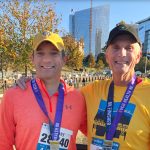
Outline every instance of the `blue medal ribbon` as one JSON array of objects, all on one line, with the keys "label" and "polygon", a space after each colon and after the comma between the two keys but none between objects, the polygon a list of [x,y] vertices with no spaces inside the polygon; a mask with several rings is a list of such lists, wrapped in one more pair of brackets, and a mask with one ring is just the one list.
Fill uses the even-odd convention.
[{"label": "blue medal ribbon", "polygon": [[114,135],[118,124],[121,118],[128,103],[130,99],[130,98],[132,95],[136,85],[136,78],[135,74],[132,78],[132,81],[128,84],[127,88],[120,105],[116,115],[114,118],[113,122],[112,120],[113,106],[114,100],[113,102],[114,94],[114,82],[112,81],[109,88],[107,104],[106,110],[107,114],[106,119],[106,140],[113,140]]},{"label": "blue medal ribbon", "polygon": [[44,103],[43,98],[41,94],[40,90],[38,86],[38,84],[37,84],[35,79],[32,79],[31,81],[31,85],[33,92],[40,107],[43,112],[49,120],[50,128],[50,132],[52,135],[52,140],[58,140],[59,138],[61,123],[63,110],[64,98],[64,91],[63,86],[60,82],[58,89],[58,94],[59,92],[57,104],[55,117],[54,124],[54,126],[52,123],[49,117],[46,107]]}]

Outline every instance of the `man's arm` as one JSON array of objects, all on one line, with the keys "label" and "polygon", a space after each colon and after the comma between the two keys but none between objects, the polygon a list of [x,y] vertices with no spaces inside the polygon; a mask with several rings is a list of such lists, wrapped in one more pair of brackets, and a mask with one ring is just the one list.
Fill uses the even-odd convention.
[{"label": "man's arm", "polygon": [[0,149],[5,150],[13,150],[13,146],[15,142],[14,143],[15,139],[14,141],[15,133],[15,127],[13,113],[13,109],[12,105],[13,106],[10,102],[11,102],[9,96],[6,94],[5,94],[0,105]]},{"label": "man's arm", "polygon": [[81,116],[81,119],[80,130],[83,134],[87,136],[87,114],[86,103],[84,98],[82,94],[80,95],[82,95],[82,99],[84,104],[83,103],[83,108]]}]

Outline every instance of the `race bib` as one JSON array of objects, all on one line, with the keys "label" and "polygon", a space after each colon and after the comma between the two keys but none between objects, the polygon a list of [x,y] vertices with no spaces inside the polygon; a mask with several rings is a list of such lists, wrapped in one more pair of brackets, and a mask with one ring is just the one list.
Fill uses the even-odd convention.
[{"label": "race bib", "polygon": [[90,146],[90,150],[119,150],[119,143],[111,141],[101,139],[97,138],[93,138],[92,141],[91,145]]},{"label": "race bib", "polygon": [[[52,149],[57,150],[55,149],[62,150],[67,150],[69,146],[71,136],[73,133],[73,131],[63,128],[60,129],[60,131],[59,140],[57,141],[52,141],[52,136],[50,134],[50,129],[49,124],[43,123],[41,130],[40,135],[37,146],[37,150],[54,150]],[[58,145],[59,142],[59,147]]]}]

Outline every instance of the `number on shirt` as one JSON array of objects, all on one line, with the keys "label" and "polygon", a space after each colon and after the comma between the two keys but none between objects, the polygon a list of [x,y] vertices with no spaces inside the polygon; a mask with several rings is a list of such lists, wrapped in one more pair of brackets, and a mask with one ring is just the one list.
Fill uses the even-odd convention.
[{"label": "number on shirt", "polygon": [[62,138],[60,141],[60,145],[63,147],[68,147],[69,141],[68,139]]},{"label": "number on shirt", "polygon": [[42,137],[40,141],[46,143],[50,144],[50,140],[52,139],[51,135],[46,135],[48,134],[44,133],[43,132]]}]

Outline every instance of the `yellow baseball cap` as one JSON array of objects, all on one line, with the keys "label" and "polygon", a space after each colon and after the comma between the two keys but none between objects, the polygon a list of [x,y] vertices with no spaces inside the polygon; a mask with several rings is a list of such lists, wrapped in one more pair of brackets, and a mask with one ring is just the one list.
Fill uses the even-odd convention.
[{"label": "yellow baseball cap", "polygon": [[35,37],[33,41],[33,50],[37,50],[38,47],[42,42],[47,41],[51,42],[56,48],[60,51],[64,50],[64,44],[62,39],[58,34],[47,31],[45,31],[41,33],[38,33]]}]

